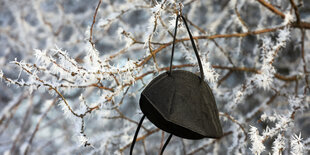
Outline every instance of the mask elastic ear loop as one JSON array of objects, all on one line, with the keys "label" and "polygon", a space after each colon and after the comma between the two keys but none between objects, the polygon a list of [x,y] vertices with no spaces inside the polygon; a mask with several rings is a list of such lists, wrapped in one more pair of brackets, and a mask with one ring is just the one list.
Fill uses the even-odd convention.
[{"label": "mask elastic ear loop", "polygon": [[170,65],[169,74],[173,73],[172,72],[172,64],[174,53],[175,42],[177,33],[178,22],[180,15],[177,15],[176,20],[175,30],[173,38],[173,43],[171,56]]},{"label": "mask elastic ear loop", "polygon": [[173,135],[174,134],[170,134],[168,138],[163,146],[162,150],[161,151],[160,155],[162,155],[166,147],[170,141]]},{"label": "mask elastic ear loop", "polygon": [[175,31],[173,41],[172,51],[170,65],[169,73],[171,76],[172,72],[172,64],[174,53],[175,42],[176,38],[177,30],[178,20],[180,16],[183,20],[189,35],[191,42],[193,48],[197,59],[200,70],[201,78],[202,82],[204,80],[204,76],[202,64],[196,47],[195,43],[190,31],[187,23],[185,17],[184,19],[183,15],[177,15],[176,22]]},{"label": "mask elastic ear loop", "polygon": [[197,50],[195,43],[190,31],[187,23],[186,20],[182,14],[181,16],[183,20],[187,30],[190,37],[190,38],[192,45],[193,48],[197,59],[198,60],[198,64],[200,69],[201,77],[202,80],[204,80],[204,76],[202,64]]},{"label": "mask elastic ear loop", "polygon": [[130,155],[132,155],[133,150],[137,137],[142,124],[145,117],[145,115],[143,115],[139,123],[134,136],[131,146],[130,151]]}]

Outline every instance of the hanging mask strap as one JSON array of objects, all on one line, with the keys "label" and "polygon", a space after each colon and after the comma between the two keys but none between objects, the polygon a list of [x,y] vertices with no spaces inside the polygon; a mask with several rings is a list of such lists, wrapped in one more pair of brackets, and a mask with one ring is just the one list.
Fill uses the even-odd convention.
[{"label": "hanging mask strap", "polygon": [[201,79],[204,80],[204,76],[202,64],[196,47],[195,43],[190,31],[187,23],[185,17],[184,19],[183,15],[177,15],[176,22],[175,30],[173,38],[173,42],[171,58],[170,65],[169,74],[173,73],[172,72],[172,66],[173,66],[172,64],[174,53],[175,42],[176,38],[178,23],[178,21],[180,17],[182,18],[188,32],[191,42],[193,48],[197,59],[198,60],[198,64],[200,69]]},{"label": "hanging mask strap", "polygon": [[[134,136],[131,146],[130,151],[130,155],[132,155],[133,150],[138,134],[141,127],[144,119],[145,117],[145,115],[143,115],[139,123]],[[165,143],[163,146],[162,150],[161,151],[160,155],[162,155],[166,147],[170,141],[172,137],[173,134],[170,134]]]},{"label": "hanging mask strap", "polygon": [[161,151],[160,155],[162,155],[166,147],[170,141],[172,137],[173,134],[170,134],[168,138],[163,146],[163,147]]},{"label": "hanging mask strap", "polygon": [[173,41],[172,50],[170,64],[169,74],[173,73],[172,72],[172,63],[174,54],[174,50],[176,37],[177,32],[178,22],[180,15],[177,15],[176,20],[175,33],[174,31]]},{"label": "hanging mask strap", "polygon": [[132,155],[133,150],[137,137],[142,124],[145,117],[145,115],[143,115],[139,123],[135,133],[134,138],[131,145],[130,151],[130,155]]}]

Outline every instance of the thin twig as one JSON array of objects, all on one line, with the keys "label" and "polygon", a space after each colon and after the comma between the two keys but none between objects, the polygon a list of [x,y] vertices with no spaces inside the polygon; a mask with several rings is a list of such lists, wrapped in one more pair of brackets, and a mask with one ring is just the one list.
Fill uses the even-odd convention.
[{"label": "thin twig", "polygon": [[44,118],[45,118],[47,114],[51,109],[54,105],[57,100],[55,98],[54,101],[50,104],[46,110],[40,118],[36,125],[35,129],[32,134],[29,140],[28,144],[24,153],[24,155],[27,155],[30,150],[33,140],[40,127],[40,124]]},{"label": "thin twig", "polygon": [[256,0],[265,7],[269,9],[271,11],[277,15],[278,15],[282,18],[284,19],[285,18],[285,14],[280,11],[281,10],[276,9],[273,5],[269,3],[264,0]]},{"label": "thin twig", "polygon": [[93,16],[93,19],[92,24],[90,28],[90,32],[89,41],[93,47],[94,48],[95,43],[94,45],[92,38],[93,32],[93,28],[96,21],[96,17],[101,3],[102,3],[102,0],[99,0],[99,1],[95,10],[95,12]]}]

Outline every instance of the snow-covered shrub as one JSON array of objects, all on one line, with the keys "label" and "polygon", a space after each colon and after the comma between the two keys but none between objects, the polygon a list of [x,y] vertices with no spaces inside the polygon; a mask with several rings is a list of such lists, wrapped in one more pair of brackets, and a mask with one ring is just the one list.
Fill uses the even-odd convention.
[{"label": "snow-covered shrub", "polygon": [[[225,135],[220,139],[205,139],[194,141],[173,137],[165,153],[169,154],[309,154],[310,146],[309,108],[310,100],[310,30],[310,1],[304,0],[132,0],[92,0],[88,1],[76,0],[51,0],[29,1],[1,0],[0,9],[0,154],[128,154],[133,135],[141,115],[138,104],[141,90],[157,75],[168,70],[170,58],[176,13],[181,9],[187,19],[197,45],[204,69],[205,79],[211,87],[216,99]],[[184,24],[180,21],[175,53],[174,65],[175,69],[181,69],[199,73],[198,66]],[[157,154],[168,134],[164,133],[146,120],[140,132],[134,152],[138,154]]]}]

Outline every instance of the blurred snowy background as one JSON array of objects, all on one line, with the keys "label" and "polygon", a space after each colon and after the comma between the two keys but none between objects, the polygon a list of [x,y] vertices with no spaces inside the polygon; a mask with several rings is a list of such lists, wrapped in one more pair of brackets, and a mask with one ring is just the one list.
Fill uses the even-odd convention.
[{"label": "blurred snowy background", "polygon": [[[210,84],[216,99],[225,136],[219,140],[209,139],[194,141],[173,137],[164,154],[308,154],[310,149],[310,113],[309,109],[310,99],[310,1],[306,0],[154,0],[33,0],[0,0],[0,154],[128,154],[131,141],[139,120],[142,115],[138,103],[141,91],[150,80],[166,70],[169,65],[172,36],[175,20],[175,13],[182,3],[183,13],[188,20],[204,66],[206,81]],[[157,154],[168,135],[157,128],[148,121],[144,121],[134,150],[134,154]],[[185,28],[182,21],[179,26],[174,63],[176,68],[199,73],[197,63]]]}]

